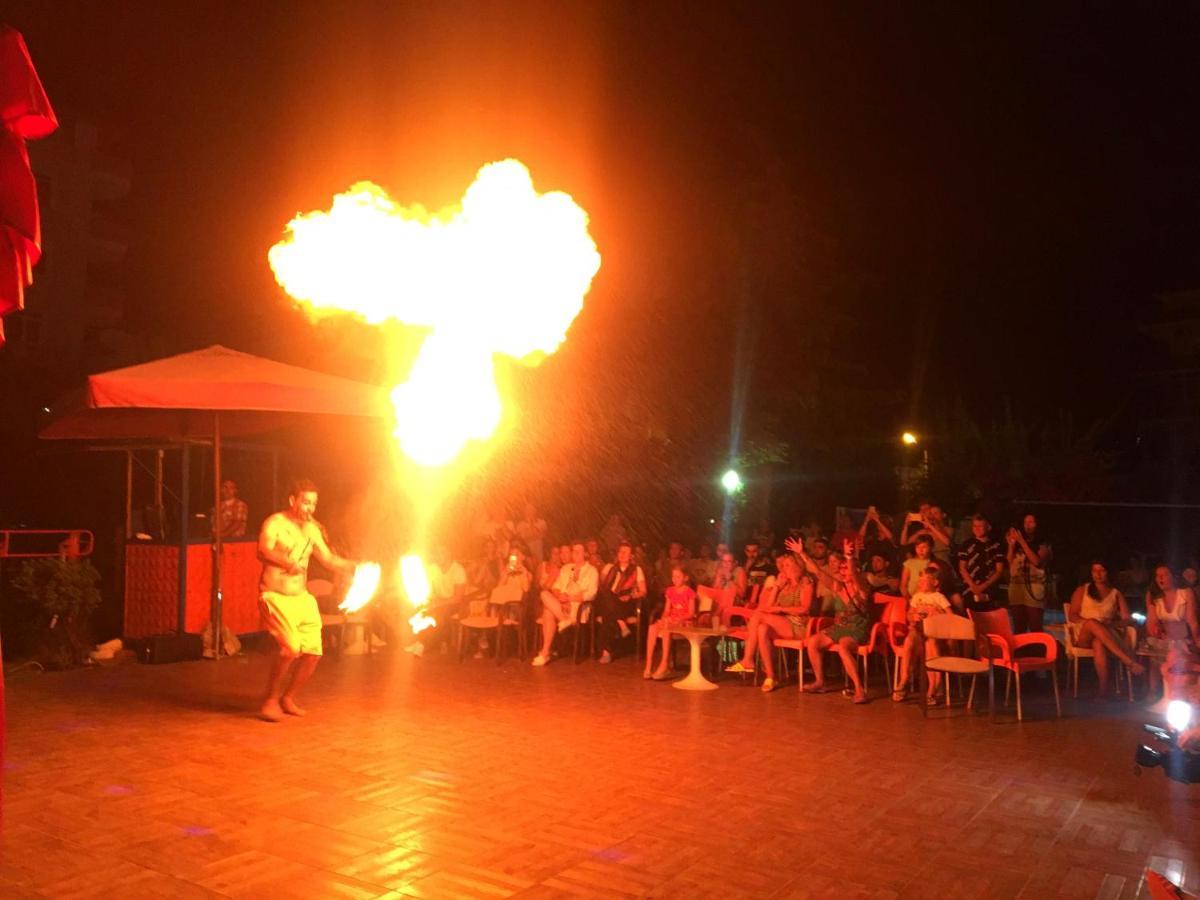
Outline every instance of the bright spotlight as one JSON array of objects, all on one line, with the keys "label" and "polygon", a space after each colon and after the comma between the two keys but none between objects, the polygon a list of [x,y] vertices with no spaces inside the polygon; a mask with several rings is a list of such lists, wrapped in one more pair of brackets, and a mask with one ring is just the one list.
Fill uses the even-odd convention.
[{"label": "bright spotlight", "polygon": [[721,478],[721,483],[727,493],[732,494],[742,489],[743,483],[738,473],[734,469],[729,469]]},{"label": "bright spotlight", "polygon": [[1179,700],[1172,700],[1168,705],[1166,716],[1168,724],[1175,732],[1182,732],[1189,727],[1192,717],[1192,708],[1187,702]]},{"label": "bright spotlight", "polygon": [[902,434],[902,440],[905,445],[910,446],[915,446],[918,442],[918,438],[916,434],[907,431]]}]

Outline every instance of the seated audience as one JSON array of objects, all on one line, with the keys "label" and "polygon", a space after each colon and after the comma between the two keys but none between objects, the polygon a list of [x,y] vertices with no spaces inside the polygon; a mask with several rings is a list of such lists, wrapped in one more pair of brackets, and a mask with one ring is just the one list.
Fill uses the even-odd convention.
[{"label": "seated audience", "polygon": [[[898,663],[901,667],[898,681],[900,686],[893,692],[892,699],[898,702],[904,700],[911,675],[913,662],[922,658],[922,654],[937,655],[936,640],[923,638],[922,624],[929,616],[951,613],[951,604],[940,589],[941,570],[930,562],[921,574],[918,581],[917,589],[909,599],[907,616],[909,627],[904,643],[898,655]],[[932,702],[937,692],[939,673],[931,673],[926,703]]]},{"label": "seated audience", "polygon": [[[664,593],[665,604],[661,617],[649,625],[646,648],[646,661],[643,678],[661,680],[666,677],[670,662],[671,629],[693,624],[696,614],[696,592],[687,584],[687,574],[681,564],[672,569],[672,584]],[[661,659],[658,668],[651,673],[652,661],[656,642],[661,642]]]},{"label": "seated audience", "polygon": [[621,542],[617,550],[616,562],[605,566],[599,577],[599,591],[596,608],[599,619],[599,644],[602,650],[600,664],[611,663],[618,634],[622,637],[628,637],[630,630],[628,620],[637,616],[639,609],[638,601],[647,595],[647,585],[644,573],[633,561],[632,546],[627,542]]},{"label": "seated audience", "polygon": [[1154,580],[1146,595],[1147,617],[1147,639],[1151,646],[1166,653],[1166,659],[1159,669],[1164,685],[1163,699],[1167,701],[1186,695],[1196,679],[1197,666],[1200,662],[1197,649],[1200,632],[1197,621],[1195,594],[1188,587],[1177,587],[1169,567],[1160,564],[1154,571]]},{"label": "seated audience", "polygon": [[853,557],[853,547],[849,544],[845,545],[845,558],[840,564],[836,575],[831,576],[805,553],[802,543],[792,540],[786,546],[799,556],[811,574],[833,591],[835,619],[833,624],[807,640],[806,646],[814,672],[814,680],[810,688],[815,692],[824,692],[823,651],[833,648],[839,654],[846,674],[854,686],[853,697],[856,704],[868,703],[866,691],[858,672],[857,647],[868,640],[870,628],[867,596]]},{"label": "seated audience", "polygon": [[1133,657],[1126,641],[1126,628],[1132,621],[1126,601],[1121,592],[1110,583],[1108,569],[1103,563],[1096,561],[1091,564],[1091,578],[1088,583],[1077,588],[1066,608],[1067,627],[1075,627],[1074,643],[1079,647],[1093,650],[1098,681],[1097,698],[1103,698],[1108,688],[1108,658],[1110,654],[1120,660],[1136,674],[1141,674],[1146,670]]},{"label": "seated audience", "polygon": [[746,673],[754,671],[756,653],[761,656],[766,675],[762,688],[765,693],[774,690],[776,683],[773,653],[773,640],[777,637],[793,640],[804,638],[814,600],[814,587],[812,578],[804,571],[794,556],[786,553],[777,559],[778,575],[769,578],[763,588],[759,604],[747,624],[747,634],[742,659],[725,669],[729,672]]},{"label": "seated audience", "polygon": [[573,625],[581,604],[594,600],[598,589],[598,574],[594,566],[587,562],[584,543],[578,542],[571,546],[571,560],[562,567],[557,579],[551,589],[541,591],[543,638],[542,648],[531,664],[535,666],[544,666],[550,661],[554,637],[558,631],[565,630]]},{"label": "seated audience", "polygon": [[717,567],[717,560],[713,555],[711,545],[703,542],[699,547],[699,552],[690,562],[689,572],[692,582],[695,586],[710,585],[716,573]]},{"label": "seated audience", "polygon": [[426,574],[431,588],[426,613],[436,620],[437,624],[426,629],[405,650],[418,657],[449,633],[447,619],[461,615],[467,588],[467,575],[462,565],[453,560],[447,546],[440,544],[434,548],[430,562],[426,567]]},{"label": "seated audience", "polygon": [[864,576],[871,594],[899,594],[900,579],[892,570],[890,557],[881,549],[876,549],[868,554],[868,566]]}]

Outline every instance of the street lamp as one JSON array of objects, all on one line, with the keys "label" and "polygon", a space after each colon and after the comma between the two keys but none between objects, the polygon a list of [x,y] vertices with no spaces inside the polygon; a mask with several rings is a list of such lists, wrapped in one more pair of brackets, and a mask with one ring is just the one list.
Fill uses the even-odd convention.
[{"label": "street lamp", "polygon": [[738,472],[730,468],[722,476],[720,480],[722,485],[727,493],[731,495],[737,492],[743,487],[743,483]]},{"label": "street lamp", "polygon": [[909,447],[917,445],[919,441],[917,435],[909,431],[905,431],[901,437],[903,443]]}]

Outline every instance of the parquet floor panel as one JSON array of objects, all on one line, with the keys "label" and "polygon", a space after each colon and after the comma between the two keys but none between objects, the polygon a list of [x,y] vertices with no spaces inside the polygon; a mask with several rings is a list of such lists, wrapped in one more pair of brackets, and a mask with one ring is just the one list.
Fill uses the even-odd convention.
[{"label": "parquet floor panel", "polygon": [[1131,758],[1145,717],[1137,707],[1064,703],[1064,717],[1056,720],[1044,684],[1027,684],[1027,721],[938,711],[926,721],[917,706],[881,700],[857,708],[839,695],[802,695],[791,685],[769,695],[728,677],[719,691],[695,695],[643,680],[631,659],[604,666],[559,662],[547,667],[384,654],[324,660],[305,697],[311,715],[271,725],[253,717],[269,660],[260,656],[158,667],[134,666],[49,674],[22,673],[8,679],[9,737],[0,856],[0,897],[135,897],[562,898],[912,897],[1001,898],[1082,897],[1129,900],[1146,896],[1143,869],[1151,864],[1192,890],[1200,890],[1200,787],[1172,783],[1155,770],[1134,778]]}]

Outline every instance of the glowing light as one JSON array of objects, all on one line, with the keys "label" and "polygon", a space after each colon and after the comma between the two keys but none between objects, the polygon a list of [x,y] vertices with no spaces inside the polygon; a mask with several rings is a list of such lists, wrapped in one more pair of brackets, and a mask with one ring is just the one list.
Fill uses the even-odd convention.
[{"label": "glowing light", "polygon": [[435,619],[425,613],[432,590],[425,566],[419,556],[407,555],[401,559],[400,566],[401,581],[406,599],[416,612],[408,620],[414,635],[437,624]]},{"label": "glowing light", "polygon": [[917,435],[906,430],[901,437],[903,443],[907,446],[914,446],[918,444],[919,440]]},{"label": "glowing light", "polygon": [[441,466],[453,461],[470,441],[487,441],[501,422],[503,407],[494,376],[493,355],[502,354],[532,366],[559,347],[579,311],[601,259],[588,230],[588,214],[565,192],[537,193],[527,167],[512,159],[481,167],[459,205],[432,215],[420,206],[400,207],[379,186],[362,181],[334,198],[330,209],[298,216],[289,223],[285,238],[267,254],[278,283],[315,319],[347,313],[371,324],[399,323],[427,331],[407,381],[392,391],[397,441],[407,456],[421,466]]},{"label": "glowing light", "polygon": [[1183,700],[1171,700],[1167,707],[1166,715],[1167,722],[1171,729],[1177,732],[1182,732],[1188,728],[1192,720],[1193,712],[1191,705]]},{"label": "glowing light", "polygon": [[739,474],[735,470],[731,469],[724,473],[721,479],[721,483],[727,493],[731,494],[735,493],[742,488],[743,484]]},{"label": "glowing light", "polygon": [[344,599],[338,608],[347,613],[354,613],[361,609],[374,598],[378,590],[381,577],[381,568],[379,564],[371,563],[364,563],[357,566],[350,586]]}]

